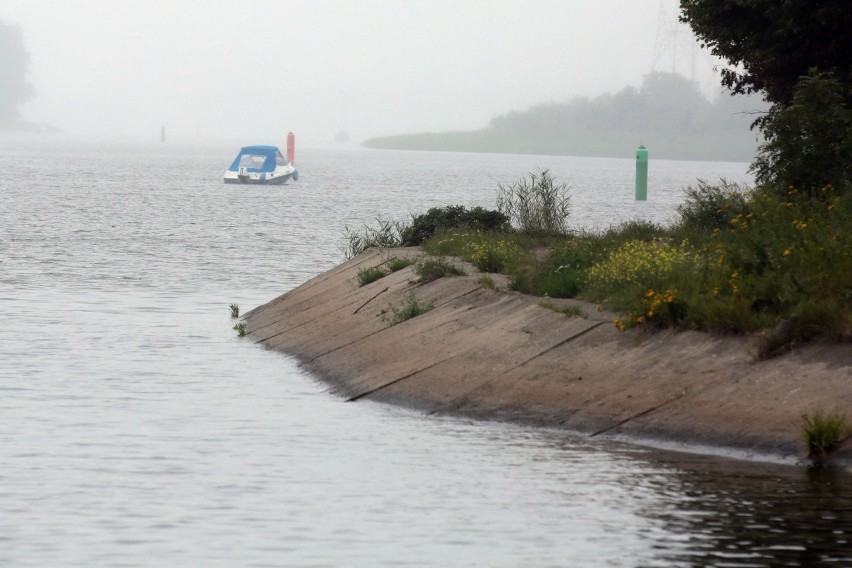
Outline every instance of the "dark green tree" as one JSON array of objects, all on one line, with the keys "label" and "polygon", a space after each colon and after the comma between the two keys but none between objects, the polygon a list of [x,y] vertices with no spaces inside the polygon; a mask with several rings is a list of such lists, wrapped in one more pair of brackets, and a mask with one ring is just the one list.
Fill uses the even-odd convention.
[{"label": "dark green tree", "polygon": [[840,81],[849,83],[852,75],[852,4],[849,0],[680,0],[681,21],[690,25],[697,38],[717,56],[728,61],[732,66],[722,70],[722,83],[735,94],[762,93],[770,103],[788,104],[793,100],[795,84],[813,68],[821,72],[832,72]]},{"label": "dark green tree", "polygon": [[716,55],[728,61],[732,66],[722,71],[722,83],[735,94],[759,92],[774,106],[754,124],[762,130],[766,141],[752,167],[759,185],[784,193],[791,185],[813,194],[830,182],[845,192],[852,184],[852,42],[852,3],[848,0],[680,0],[681,21],[689,24],[698,38]]},{"label": "dark green tree", "polygon": [[814,70],[798,82],[791,102],[787,105],[775,104],[764,121],[762,129],[766,139],[759,156],[751,166],[759,185],[765,186],[774,185],[783,192],[790,187],[800,188],[815,196],[827,184],[833,184],[843,191],[852,186],[852,108],[848,103],[852,94],[852,85],[839,81],[832,73],[820,73]]},{"label": "dark green tree", "polygon": [[35,93],[33,87],[26,81],[29,65],[29,55],[24,46],[21,31],[17,26],[6,24],[0,20],[0,125],[16,123],[19,118],[19,105],[31,99]]}]

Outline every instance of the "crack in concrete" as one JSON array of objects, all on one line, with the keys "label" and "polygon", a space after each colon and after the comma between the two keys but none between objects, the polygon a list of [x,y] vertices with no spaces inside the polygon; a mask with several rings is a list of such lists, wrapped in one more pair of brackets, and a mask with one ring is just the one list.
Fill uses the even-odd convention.
[{"label": "crack in concrete", "polygon": [[351,397],[346,400],[346,402],[352,402],[373,394],[378,391],[398,383],[413,376],[443,363],[455,357],[454,354],[427,366],[412,372],[402,377],[395,379],[357,395]]},{"label": "crack in concrete", "polygon": [[[391,329],[396,326],[391,325],[391,326],[384,328],[378,330],[366,335],[364,335],[345,344],[337,346],[322,353],[318,354],[311,358],[304,361],[307,365],[319,358],[344,348],[348,347],[373,336]],[[431,328],[424,330],[424,332],[431,332],[444,326],[454,323],[450,321],[445,321]]]},{"label": "crack in concrete", "polygon": [[[288,300],[290,295],[299,287],[308,285],[315,286],[335,278],[341,273],[358,267],[373,259],[377,255],[373,254],[367,254],[363,259],[344,268],[340,265],[337,267],[314,277],[298,287],[288,291],[272,301],[254,308],[242,316],[245,320],[249,319],[262,310],[270,308],[284,301]],[[299,303],[305,303],[309,298],[303,298]]]},{"label": "crack in concrete", "polygon": [[593,324],[586,328],[564,339],[520,363],[503,372],[502,374],[508,373],[518,368],[523,366],[537,358],[569,342],[582,336],[596,328],[608,322],[602,321]]},{"label": "crack in concrete", "polygon": [[380,295],[386,292],[391,288],[389,287],[385,287],[385,288],[367,300],[353,312],[353,315],[358,313],[364,307],[375,299]]},{"label": "crack in concrete", "polygon": [[435,306],[437,308],[444,306],[454,301],[473,293],[478,292],[481,288],[475,288],[452,298],[448,299],[447,301]]},{"label": "crack in concrete", "polygon": [[[340,308],[337,308],[329,312],[326,312],[315,317],[316,318],[309,319],[297,325],[287,328],[267,337],[258,339],[258,342],[263,343],[281,335],[295,330],[306,325],[313,323],[315,319],[326,316],[335,312],[342,311],[355,304],[357,302],[352,302]],[[268,324],[259,327],[249,332],[252,335],[265,328],[282,322],[298,314],[313,308],[307,308],[307,309],[296,312],[292,314],[288,314],[283,317]],[[389,289],[389,286],[385,291]]]},{"label": "crack in concrete", "polygon": [[684,395],[680,395],[671,399],[633,415],[605,428],[602,429],[591,434],[590,437],[594,437],[610,431],[623,425],[631,421],[646,415],[672,403],[684,398]]},{"label": "crack in concrete", "polygon": [[[500,374],[500,376],[504,375],[517,369],[546,353],[551,351],[556,348],[585,334],[608,321],[603,321],[596,323],[581,331],[576,333],[528,359],[519,364],[512,366]],[[482,388],[488,381],[485,381],[459,396],[457,400],[453,402],[434,409],[429,414],[435,413],[450,412],[461,409],[464,405],[466,400],[476,391]],[[579,375],[577,378],[582,379]],[[572,413],[578,411],[574,410]]]},{"label": "crack in concrete", "polygon": [[[280,323],[300,313],[313,309],[313,306],[308,305],[308,307],[294,311],[279,319],[267,323],[249,331],[249,334],[255,335],[260,331],[266,328]],[[289,332],[311,323],[311,319],[295,326],[291,327],[269,336],[257,339],[259,343],[264,343],[278,336]],[[440,307],[479,290],[479,288],[475,288],[469,291],[453,297],[435,307]],[[368,300],[352,313],[357,314],[360,310],[381,294],[389,290],[394,286],[389,286]],[[248,320],[248,315],[243,317]],[[309,303],[303,300],[301,303]],[[351,302],[350,306],[357,302]],[[356,291],[349,294],[357,293],[357,288]],[[415,287],[420,287],[416,284]]]}]

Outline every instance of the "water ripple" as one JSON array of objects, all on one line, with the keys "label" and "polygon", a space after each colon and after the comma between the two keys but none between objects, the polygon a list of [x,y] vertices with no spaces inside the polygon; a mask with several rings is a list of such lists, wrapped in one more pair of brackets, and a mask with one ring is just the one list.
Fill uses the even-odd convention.
[{"label": "water ripple", "polygon": [[400,220],[431,207],[457,203],[493,208],[495,187],[543,165],[575,187],[575,225],[598,226],[637,215],[661,221],[670,216],[682,186],[698,177],[744,179],[745,165],[654,162],[649,202],[632,202],[632,160],[348,151],[303,151],[301,181],[281,188],[224,187],[220,177],[233,148],[84,146],[50,148],[53,170],[44,175],[41,150],[0,144],[0,166],[36,183],[0,179],[0,316],[0,564],[14,566],[448,566],[833,566],[851,563],[852,495],[848,476],[681,456],[584,440],[562,433],[423,416],[371,403],[345,404],[301,371],[294,361],[237,339],[227,305],[236,301],[246,310],[271,299],[341,260],[342,226],[372,221],[376,215]]}]

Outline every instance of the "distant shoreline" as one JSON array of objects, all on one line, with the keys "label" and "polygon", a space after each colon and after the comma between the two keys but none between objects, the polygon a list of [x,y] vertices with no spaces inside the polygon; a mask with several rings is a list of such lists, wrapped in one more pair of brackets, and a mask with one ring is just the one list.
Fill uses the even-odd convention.
[{"label": "distant shoreline", "polygon": [[648,140],[638,135],[630,135],[618,133],[595,139],[579,137],[554,140],[533,137],[505,138],[494,137],[487,129],[481,131],[409,134],[372,138],[363,142],[360,146],[372,149],[487,153],[618,158],[632,158],[640,142],[650,149],[652,159],[666,159],[692,161],[752,162],[757,152],[757,144],[742,140],[710,136],[699,140],[693,137],[671,138],[663,140]]},{"label": "distant shoreline", "polygon": [[17,132],[40,133],[55,133],[60,132],[60,129],[50,125],[34,123],[23,121],[13,121],[15,122],[0,123],[0,132]]}]

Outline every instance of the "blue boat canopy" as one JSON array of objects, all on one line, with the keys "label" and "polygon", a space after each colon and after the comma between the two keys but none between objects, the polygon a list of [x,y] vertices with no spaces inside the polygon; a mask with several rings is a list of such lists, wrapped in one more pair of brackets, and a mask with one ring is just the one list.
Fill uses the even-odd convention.
[{"label": "blue boat canopy", "polygon": [[241,167],[245,167],[247,172],[257,173],[264,172],[273,172],[277,165],[285,165],[288,163],[276,146],[246,146],[241,149],[239,153],[230,166],[228,171],[238,172]]}]

